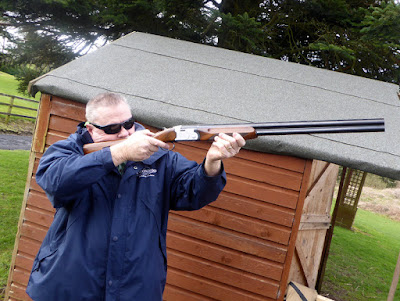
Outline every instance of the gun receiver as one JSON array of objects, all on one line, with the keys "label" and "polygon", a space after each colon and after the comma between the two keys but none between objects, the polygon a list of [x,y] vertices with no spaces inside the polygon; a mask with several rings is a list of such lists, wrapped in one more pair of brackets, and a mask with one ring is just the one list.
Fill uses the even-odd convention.
[{"label": "gun receiver", "polygon": [[[315,134],[340,133],[380,132],[386,131],[383,117],[374,119],[359,119],[337,120],[307,121],[277,122],[258,123],[236,124],[212,125],[181,125],[166,129],[156,133],[154,137],[164,142],[185,141],[200,141],[209,140],[220,133],[231,134],[235,132],[241,134],[246,140],[257,138],[258,136],[273,135]],[[87,154],[121,142],[124,140],[116,140],[104,142],[87,144],[83,147],[85,155]]]}]

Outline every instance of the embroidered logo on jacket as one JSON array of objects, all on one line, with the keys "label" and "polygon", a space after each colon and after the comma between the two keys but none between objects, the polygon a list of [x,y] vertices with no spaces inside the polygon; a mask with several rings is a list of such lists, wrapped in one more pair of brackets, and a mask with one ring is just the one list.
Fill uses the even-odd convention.
[{"label": "embroidered logo on jacket", "polygon": [[151,177],[155,176],[156,172],[157,174],[157,169],[143,169],[138,173],[138,177],[147,178],[147,177]]}]

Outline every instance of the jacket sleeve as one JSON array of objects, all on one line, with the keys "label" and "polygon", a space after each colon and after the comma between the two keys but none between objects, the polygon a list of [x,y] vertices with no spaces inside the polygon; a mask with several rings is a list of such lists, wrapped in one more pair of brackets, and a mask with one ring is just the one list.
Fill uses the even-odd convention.
[{"label": "jacket sleeve", "polygon": [[173,181],[171,189],[171,200],[170,209],[175,210],[197,210],[216,200],[226,184],[226,175],[222,166],[220,174],[214,177],[207,176],[204,169],[204,162],[201,164],[188,160],[181,155],[177,153],[173,160],[174,170]]},{"label": "jacket sleeve", "polygon": [[39,186],[43,188],[55,208],[61,207],[69,204],[74,201],[81,192],[96,182],[115,167],[113,163],[109,148],[104,149],[87,155],[84,155],[81,147],[69,138],[68,139],[55,143],[45,152],[40,161],[36,175],[36,180]]}]

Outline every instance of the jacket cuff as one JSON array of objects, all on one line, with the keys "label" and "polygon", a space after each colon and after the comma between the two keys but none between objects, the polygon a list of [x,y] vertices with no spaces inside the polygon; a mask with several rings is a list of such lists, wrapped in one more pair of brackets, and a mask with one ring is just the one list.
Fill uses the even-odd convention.
[{"label": "jacket cuff", "polygon": [[103,165],[106,169],[107,170],[111,170],[115,168],[114,162],[113,162],[111,154],[110,147],[106,147],[94,153],[97,154],[96,160],[97,159],[100,163],[101,161]]},{"label": "jacket cuff", "polygon": [[221,168],[218,174],[214,176],[210,176],[206,174],[205,167],[205,159],[204,159],[201,165],[201,167],[200,169],[203,177],[210,178],[210,179],[220,177],[226,178],[226,176],[223,163],[221,159]]}]

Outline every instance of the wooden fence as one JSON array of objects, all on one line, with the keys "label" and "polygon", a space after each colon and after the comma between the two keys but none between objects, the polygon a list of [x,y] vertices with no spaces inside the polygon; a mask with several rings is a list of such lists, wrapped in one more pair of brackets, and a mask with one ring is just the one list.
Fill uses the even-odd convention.
[{"label": "wooden fence", "polygon": [[6,115],[6,120],[5,122],[7,125],[10,119],[10,116],[14,116],[24,118],[32,119],[36,119],[36,117],[27,115],[18,114],[12,113],[13,108],[16,108],[31,111],[37,111],[37,108],[27,107],[29,106],[17,105],[14,103],[16,98],[24,102],[39,103],[39,101],[33,99],[29,99],[13,95],[6,94],[4,93],[0,93],[0,96],[8,97],[10,98],[10,102],[9,103],[0,101],[0,106],[6,106],[8,107],[6,112],[4,112],[0,111],[0,114],[5,115]]}]

